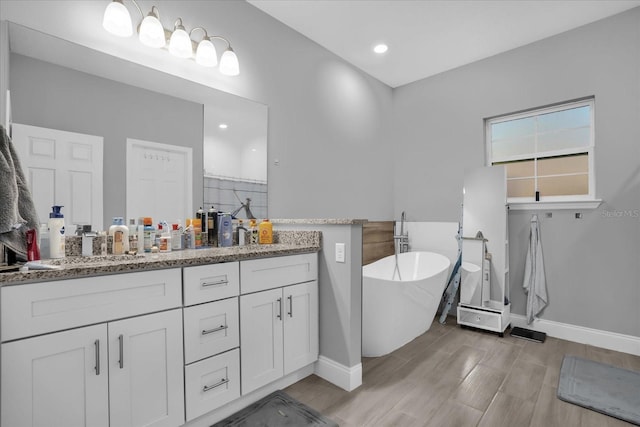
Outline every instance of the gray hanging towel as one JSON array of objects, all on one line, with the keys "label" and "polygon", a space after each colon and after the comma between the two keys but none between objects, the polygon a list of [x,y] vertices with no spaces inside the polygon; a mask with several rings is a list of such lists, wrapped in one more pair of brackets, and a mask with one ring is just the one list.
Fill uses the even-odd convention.
[{"label": "gray hanging towel", "polygon": [[526,258],[523,287],[527,297],[526,317],[528,325],[532,323],[534,319],[546,306],[548,301],[541,239],[538,218],[535,214],[531,217],[530,227],[529,246]]},{"label": "gray hanging towel", "polygon": [[10,139],[4,127],[0,125],[1,132],[0,145],[0,243],[14,251],[20,259],[27,260],[26,230],[37,229],[39,223],[31,193],[29,189],[16,152]]}]

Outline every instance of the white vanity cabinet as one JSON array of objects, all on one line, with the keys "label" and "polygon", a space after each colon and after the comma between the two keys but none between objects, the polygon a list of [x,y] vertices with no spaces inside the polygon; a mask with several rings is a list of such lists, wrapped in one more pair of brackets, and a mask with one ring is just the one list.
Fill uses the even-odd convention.
[{"label": "white vanity cabinet", "polygon": [[1,427],[28,426],[143,426],[172,427],[184,424],[183,351],[180,269],[174,269],[2,287],[2,339],[12,341],[2,343],[2,380]]},{"label": "white vanity cabinet", "polygon": [[240,397],[240,359],[238,346],[240,341],[238,303],[240,280],[238,262],[224,263],[183,268],[184,307],[185,387],[186,413],[187,422]]},{"label": "white vanity cabinet", "polygon": [[13,342],[2,345],[2,406],[1,423],[2,427],[25,426],[63,426],[76,427],[85,426],[108,427],[109,421],[107,342],[107,325],[97,325]]},{"label": "white vanity cabinet", "polygon": [[[247,261],[241,263],[242,293],[240,300],[242,393],[246,394],[282,377],[317,360],[319,351],[318,314],[317,253],[285,257]],[[244,294],[247,289],[253,293]]]}]

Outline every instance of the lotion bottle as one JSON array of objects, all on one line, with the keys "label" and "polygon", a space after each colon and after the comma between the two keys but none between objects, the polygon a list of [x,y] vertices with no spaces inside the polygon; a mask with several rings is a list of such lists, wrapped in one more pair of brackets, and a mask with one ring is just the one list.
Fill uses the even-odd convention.
[{"label": "lotion bottle", "polygon": [[264,219],[259,225],[259,244],[273,244],[273,238],[272,223],[268,219]]},{"label": "lotion bottle", "polygon": [[114,217],[111,227],[109,229],[109,234],[112,238],[112,254],[117,255],[121,255],[125,253],[129,252],[129,228],[124,225],[124,219],[121,217]]},{"label": "lotion bottle", "polygon": [[64,206],[56,206],[52,206],[52,211],[49,215],[48,227],[49,231],[50,247],[50,258],[65,258],[65,226],[63,214],[61,212],[61,208]]}]

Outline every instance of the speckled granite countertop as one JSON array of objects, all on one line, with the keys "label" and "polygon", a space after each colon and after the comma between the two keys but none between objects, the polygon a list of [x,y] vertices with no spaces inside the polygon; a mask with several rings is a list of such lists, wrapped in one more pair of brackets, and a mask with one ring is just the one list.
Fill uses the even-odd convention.
[{"label": "speckled granite countertop", "polygon": [[276,225],[287,224],[297,224],[320,225],[354,225],[367,223],[369,221],[366,219],[354,219],[345,218],[341,219],[270,219],[271,222]]},{"label": "speckled granite countertop", "polygon": [[42,264],[59,265],[61,269],[51,270],[31,270],[27,272],[14,272],[0,273],[0,286],[23,284],[28,283],[131,272],[184,267],[261,258],[318,252],[321,247],[321,233],[314,231],[280,231],[274,234],[274,244],[266,245],[235,246],[224,248],[208,248],[141,255],[114,255],[87,257],[69,257],[59,260],[43,260]]}]

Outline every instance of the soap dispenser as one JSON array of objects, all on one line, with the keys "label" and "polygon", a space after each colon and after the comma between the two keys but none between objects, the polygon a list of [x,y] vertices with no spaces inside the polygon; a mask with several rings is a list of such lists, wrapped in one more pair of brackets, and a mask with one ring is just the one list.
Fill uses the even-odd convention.
[{"label": "soap dispenser", "polygon": [[49,231],[50,247],[50,258],[65,258],[65,228],[64,217],[61,211],[62,206],[54,205],[56,206],[52,206],[52,211],[49,215],[48,227]]}]

